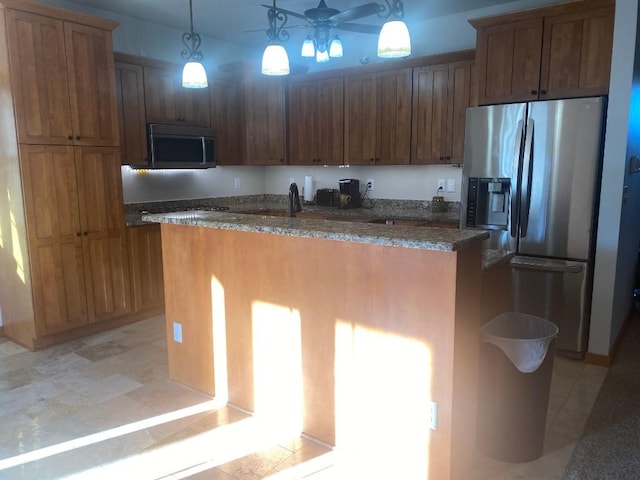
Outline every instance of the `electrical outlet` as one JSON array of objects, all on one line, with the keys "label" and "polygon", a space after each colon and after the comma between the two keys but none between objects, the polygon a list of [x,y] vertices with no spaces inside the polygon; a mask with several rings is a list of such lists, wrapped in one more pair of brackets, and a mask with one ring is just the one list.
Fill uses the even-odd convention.
[{"label": "electrical outlet", "polygon": [[438,407],[437,402],[431,401],[429,407],[429,427],[430,429],[435,431],[437,429],[437,425]]},{"label": "electrical outlet", "polygon": [[295,179],[291,177],[289,180],[289,185],[290,185],[294,183],[295,183]]},{"label": "electrical outlet", "polygon": [[174,341],[178,343],[182,343],[182,327],[181,323],[173,322],[173,337]]},{"label": "electrical outlet", "polygon": [[447,192],[455,192],[455,179],[447,179]]},{"label": "electrical outlet", "polygon": [[372,179],[368,179],[367,182],[367,187],[369,191],[373,191],[374,189],[374,180]]},{"label": "electrical outlet", "polygon": [[236,189],[240,188],[240,178],[238,177],[237,176],[234,180],[234,186]]},{"label": "electrical outlet", "polygon": [[444,192],[445,190],[445,179],[438,179],[438,192]]}]

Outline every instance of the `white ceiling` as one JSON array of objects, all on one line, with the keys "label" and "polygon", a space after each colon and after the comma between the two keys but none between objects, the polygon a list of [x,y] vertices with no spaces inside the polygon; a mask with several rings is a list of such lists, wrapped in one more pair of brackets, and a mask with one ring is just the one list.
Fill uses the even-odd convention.
[{"label": "white ceiling", "polygon": [[[194,30],[202,35],[251,47],[255,45],[264,45],[267,25],[266,9],[259,5],[264,4],[271,5],[271,0],[193,0]],[[177,28],[186,31],[189,26],[188,0],[71,0],[72,2],[137,18]],[[499,4],[511,3],[516,0],[404,0],[405,18],[407,23],[416,22],[430,18],[473,10]],[[276,6],[300,13],[317,6],[319,0],[278,0]],[[328,6],[342,11],[368,2],[372,0],[325,0]],[[374,16],[360,19],[354,22],[381,25],[383,20]],[[304,25],[303,20],[292,17],[288,21],[289,26]],[[244,33],[248,30],[258,30],[252,33]],[[386,0],[373,0],[382,4]],[[304,33],[310,33],[306,28]]]}]

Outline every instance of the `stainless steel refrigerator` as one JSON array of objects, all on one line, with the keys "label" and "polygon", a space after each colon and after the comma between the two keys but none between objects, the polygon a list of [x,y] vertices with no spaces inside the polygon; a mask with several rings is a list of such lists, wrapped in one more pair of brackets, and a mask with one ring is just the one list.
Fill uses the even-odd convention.
[{"label": "stainless steel refrigerator", "polygon": [[605,97],[593,97],[468,108],[466,119],[463,174],[461,197],[461,227],[487,229],[492,233],[484,248],[510,250],[516,254],[512,262],[512,306],[515,311],[537,315],[554,322],[560,328],[556,347],[565,353],[581,356],[586,349],[591,301],[596,224],[599,195],[605,103]]}]

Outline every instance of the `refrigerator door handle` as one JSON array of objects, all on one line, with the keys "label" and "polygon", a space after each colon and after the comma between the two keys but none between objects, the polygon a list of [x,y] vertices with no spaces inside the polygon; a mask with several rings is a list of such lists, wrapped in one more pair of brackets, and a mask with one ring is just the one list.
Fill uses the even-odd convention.
[{"label": "refrigerator door handle", "polygon": [[518,234],[518,214],[520,206],[520,197],[519,193],[521,189],[520,180],[521,177],[519,173],[518,167],[520,164],[522,141],[524,130],[524,121],[520,120],[518,123],[514,153],[514,167],[513,171],[516,172],[517,180],[514,184],[516,185],[516,192],[512,192],[511,198],[510,233],[511,237],[516,237]]},{"label": "refrigerator door handle", "polygon": [[569,265],[553,263],[542,264],[538,263],[531,263],[524,261],[520,260],[517,262],[512,262],[510,267],[517,269],[534,270],[551,272],[566,273],[581,273],[584,269],[584,267],[579,265]]},{"label": "refrigerator door handle", "polygon": [[521,179],[520,204],[520,233],[521,237],[526,237],[528,228],[529,214],[530,208],[532,168],[533,141],[534,129],[534,120],[530,117],[527,122]]}]

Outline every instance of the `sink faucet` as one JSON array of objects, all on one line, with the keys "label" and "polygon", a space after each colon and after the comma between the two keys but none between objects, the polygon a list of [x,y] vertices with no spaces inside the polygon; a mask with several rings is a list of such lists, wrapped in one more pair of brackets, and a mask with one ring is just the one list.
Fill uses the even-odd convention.
[{"label": "sink faucet", "polygon": [[296,183],[291,183],[289,188],[288,199],[288,217],[295,217],[295,212],[299,212],[303,210],[302,209],[299,197],[299,193],[298,188]]}]

